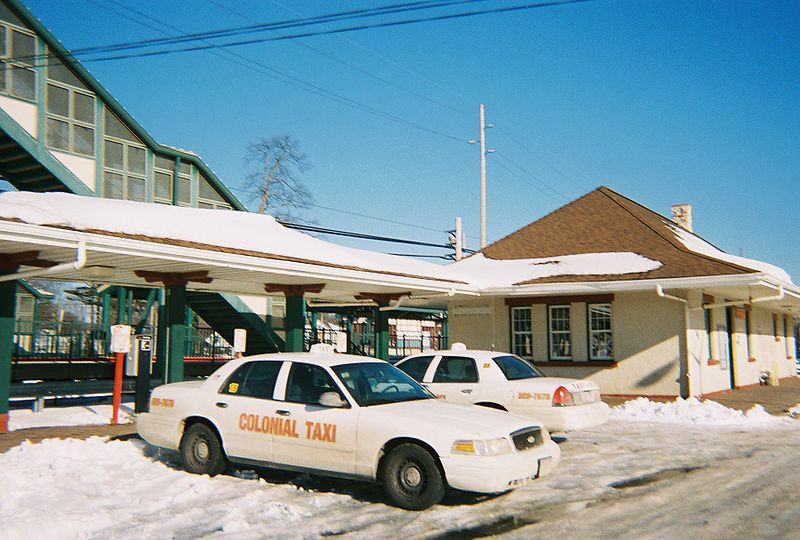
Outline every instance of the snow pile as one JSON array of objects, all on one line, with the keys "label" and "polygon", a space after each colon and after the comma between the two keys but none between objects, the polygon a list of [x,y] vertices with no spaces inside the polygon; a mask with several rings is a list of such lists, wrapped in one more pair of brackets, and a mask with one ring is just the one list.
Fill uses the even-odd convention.
[{"label": "snow pile", "polygon": [[[148,449],[142,441],[108,441],[95,437],[84,441],[73,439],[47,439],[38,444],[24,443],[0,455],[0,468],[3,472],[3,495],[0,499],[0,523],[3,539],[52,538],[190,538],[243,533],[249,538],[278,535],[284,526],[290,528],[316,507],[323,507],[344,497],[329,495],[307,496],[294,486],[269,485],[262,480],[247,480],[227,476],[211,477],[188,474],[147,457]],[[275,529],[263,529],[270,522]]]},{"label": "snow pile", "polygon": [[781,268],[764,262],[752,259],[731,255],[720,250],[698,236],[677,226],[668,223],[667,225],[672,231],[676,237],[685,247],[694,252],[712,257],[716,259],[753,269],[767,274],[775,278],[788,284],[793,284],[792,280],[788,273]]},{"label": "snow pile", "polygon": [[799,425],[796,421],[786,417],[773,416],[766,412],[761,405],[755,405],[749,410],[745,412],[729,408],[710,400],[701,401],[693,397],[687,399],[679,398],[672,402],[663,403],[650,401],[649,399],[640,397],[613,408],[611,412],[611,418],[628,421],[672,423],[704,425],[728,425],[758,427],[764,427],[782,425]]},{"label": "snow pile", "polygon": [[798,404],[793,407],[787,411],[788,415],[794,418],[800,418],[800,404]]},{"label": "snow pile", "polygon": [[376,271],[401,273],[434,278],[446,279],[449,274],[443,266],[418,260],[336,245],[284,227],[271,216],[247,212],[203,209],[80,196],[62,193],[7,192],[0,194],[0,217],[20,220],[28,224],[58,226],[83,231],[102,231],[198,243],[280,256],[317,261],[336,265]]},{"label": "snow pile", "polygon": [[662,263],[631,252],[609,252],[605,253],[591,253],[544,258],[501,260],[487,258],[481,252],[451,265],[454,272],[454,277],[463,279],[482,288],[499,287],[506,287],[523,282],[553,276],[578,275],[620,275],[647,272],[659,268]]},{"label": "snow pile", "polygon": [[[31,410],[9,410],[9,427],[11,431],[30,428],[109,424],[112,416],[112,405],[94,405],[93,406],[48,408],[35,412]],[[129,404],[120,407],[118,419],[122,423],[132,423],[134,418]]]}]

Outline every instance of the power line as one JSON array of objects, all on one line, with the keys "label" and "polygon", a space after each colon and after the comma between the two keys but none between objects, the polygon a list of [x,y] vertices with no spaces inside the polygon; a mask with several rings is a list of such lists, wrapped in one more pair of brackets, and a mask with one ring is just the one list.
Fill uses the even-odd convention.
[{"label": "power line", "polygon": [[[387,21],[376,23],[359,25],[335,29],[299,33],[282,36],[243,40],[210,45],[187,47],[155,51],[105,56],[86,59],[82,62],[96,62],[168,55],[185,52],[192,52],[206,50],[214,48],[223,48],[261,43],[351,32],[369,29],[394,27],[427,22],[444,21],[489,14],[506,13],[578,3],[590,2],[594,0],[554,0],[552,1],[526,4],[500,8],[495,8],[448,14],[395,21]],[[192,41],[200,38],[186,39]]]},{"label": "power line", "polygon": [[[465,143],[464,139],[420,124],[370,106],[280,71],[263,63],[233,51],[229,51],[216,45],[212,45],[202,49],[214,54],[215,49],[219,49],[217,56],[222,52],[235,58],[226,58],[231,62],[267,76],[296,88],[331,100],[354,109],[415,129],[450,140]],[[124,5],[118,4],[122,7],[152,21],[182,33],[180,29],[162,22],[149,15]],[[88,1],[117,13],[121,13],[93,0]],[[145,24],[130,18],[125,17],[140,24]]]},{"label": "power line", "polygon": [[[381,77],[370,71],[362,68],[350,62],[338,58],[319,48],[299,40],[295,42],[297,45],[312,51],[381,83],[402,91],[417,98],[421,99],[467,118],[473,117],[464,111],[455,108],[450,105],[398,84],[385,78]],[[254,19],[216,0],[207,0],[207,2],[219,8],[246,20],[254,22]],[[278,35],[284,35],[279,32],[275,31]]]},{"label": "power line", "polygon": [[502,161],[495,161],[495,163],[509,172],[513,175],[527,183],[542,193],[558,201],[553,196],[554,193],[563,200],[569,201],[570,198],[543,181],[535,175],[519,165],[515,162],[503,154],[495,151],[495,154],[505,160],[518,169],[528,177],[529,177],[551,191],[552,193],[547,192],[538,186],[532,183],[526,178],[502,163]]},{"label": "power line", "polygon": [[347,237],[370,240],[420,246],[439,248],[452,249],[451,244],[438,244],[427,242],[389,237],[356,232],[333,229],[312,225],[307,225],[287,222],[280,220],[276,220],[282,225],[288,228],[309,232]]}]

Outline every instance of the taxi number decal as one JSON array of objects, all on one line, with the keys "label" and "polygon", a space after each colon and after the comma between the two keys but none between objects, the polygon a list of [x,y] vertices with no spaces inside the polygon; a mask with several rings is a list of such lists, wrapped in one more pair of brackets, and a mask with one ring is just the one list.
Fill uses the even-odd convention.
[{"label": "taxi number decal", "polygon": [[484,363],[483,366],[484,369],[487,369],[491,367],[490,363]]},{"label": "taxi number decal", "polygon": [[239,383],[230,383],[228,387],[228,391],[229,393],[234,394],[238,392],[239,387]]},{"label": "taxi number decal", "polygon": [[[299,438],[300,436],[297,430],[297,420],[268,416],[262,416],[255,414],[241,413],[239,420],[239,430],[246,431],[283,436],[294,438]],[[337,425],[310,421],[306,421],[306,439],[335,443],[336,441],[336,435]]]},{"label": "taxi number decal", "polygon": [[539,393],[523,392],[518,393],[518,398],[522,400],[549,400],[551,396],[547,393]]},{"label": "taxi number decal", "polygon": [[151,402],[151,406],[159,406],[163,407],[170,408],[174,407],[174,400],[172,399],[152,397]]},{"label": "taxi number decal", "polygon": [[438,399],[445,400],[447,399],[446,395],[442,394],[435,394],[435,397]]}]

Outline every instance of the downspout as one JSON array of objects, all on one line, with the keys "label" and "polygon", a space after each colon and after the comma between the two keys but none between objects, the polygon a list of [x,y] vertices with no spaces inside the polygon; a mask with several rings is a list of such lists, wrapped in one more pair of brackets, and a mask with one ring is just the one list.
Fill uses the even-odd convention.
[{"label": "downspout", "polygon": [[76,260],[73,262],[59,264],[48,268],[40,268],[18,272],[11,274],[0,275],[0,282],[14,281],[20,279],[35,278],[70,270],[78,270],[84,267],[87,261],[85,241],[79,241],[77,247]]},{"label": "downspout", "polygon": [[[690,397],[694,396],[693,389],[692,373],[691,364],[692,366],[689,344],[689,313],[688,300],[677,296],[671,295],[665,293],[663,288],[660,284],[656,286],[656,292],[659,297],[679,302],[683,304],[684,310],[684,327],[685,341],[684,352],[687,363],[687,389]],[[701,361],[698,357],[698,366],[700,371],[698,379],[698,384],[699,394],[702,398],[703,393],[702,388],[702,368]]]}]

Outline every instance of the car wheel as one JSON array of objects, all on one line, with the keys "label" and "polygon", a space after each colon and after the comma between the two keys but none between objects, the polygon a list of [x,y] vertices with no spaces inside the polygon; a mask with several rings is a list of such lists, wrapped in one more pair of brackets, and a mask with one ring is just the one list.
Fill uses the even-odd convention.
[{"label": "car wheel", "polygon": [[226,460],[220,440],[214,431],[206,425],[201,423],[194,423],[186,430],[180,444],[180,449],[184,465],[187,471],[196,474],[207,474],[212,476],[222,473],[226,466]]},{"label": "car wheel", "polygon": [[401,444],[390,452],[382,469],[382,482],[387,496],[394,505],[409,510],[423,510],[439,502],[444,494],[444,482],[441,473],[433,456],[426,449],[414,444]]}]

